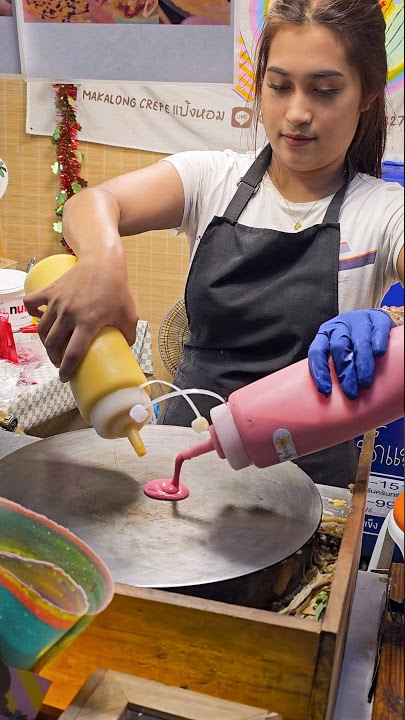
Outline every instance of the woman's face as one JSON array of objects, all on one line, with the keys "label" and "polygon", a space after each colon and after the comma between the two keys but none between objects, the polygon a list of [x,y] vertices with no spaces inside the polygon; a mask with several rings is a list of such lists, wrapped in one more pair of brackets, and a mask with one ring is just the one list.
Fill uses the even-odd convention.
[{"label": "woman's face", "polygon": [[267,69],[262,88],[262,111],[264,127],[269,141],[280,164],[293,171],[311,172],[323,169],[338,169],[344,162],[345,156],[355,134],[362,109],[362,96],[359,76],[349,64],[344,47],[329,29],[321,25],[314,24],[307,27],[297,28],[288,25],[278,30],[272,41],[267,64]]}]

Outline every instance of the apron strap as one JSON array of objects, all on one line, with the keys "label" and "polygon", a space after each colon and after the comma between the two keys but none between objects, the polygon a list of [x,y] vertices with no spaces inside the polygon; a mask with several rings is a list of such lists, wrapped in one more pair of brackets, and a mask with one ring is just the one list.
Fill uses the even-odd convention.
[{"label": "apron strap", "polygon": [[348,177],[346,182],[334,196],[331,201],[327,209],[324,217],[323,224],[337,224],[339,220],[340,211],[350,184],[356,174],[350,162],[347,168]]},{"label": "apron strap", "polygon": [[272,152],[270,145],[267,145],[257,157],[250,167],[247,172],[238,182],[238,188],[223,215],[232,222],[236,222],[245,208],[251,198],[257,191],[261,181],[270,164]]},{"label": "apron strap", "polygon": [[[238,188],[223,215],[232,222],[236,222],[239,218],[252,196],[257,192],[263,177],[269,166],[272,154],[272,149],[269,143],[261,152],[249,168],[247,172],[238,182]],[[334,224],[338,223],[341,207],[344,201],[348,188],[356,173],[349,162],[348,169],[348,176],[347,181],[343,187],[335,194],[330,203],[325,214],[323,224],[329,223]]]}]

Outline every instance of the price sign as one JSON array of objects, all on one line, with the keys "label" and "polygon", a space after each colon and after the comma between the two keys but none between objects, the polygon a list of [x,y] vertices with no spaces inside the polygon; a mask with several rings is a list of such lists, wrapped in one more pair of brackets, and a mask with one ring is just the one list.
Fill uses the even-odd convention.
[{"label": "price sign", "polygon": [[[393,507],[396,498],[404,489],[404,445],[403,441],[404,419],[395,422],[377,429],[368,490],[362,549],[362,554],[366,557],[370,557],[372,553],[376,539],[385,518]],[[361,449],[363,441],[361,437],[357,441],[357,447]]]},{"label": "price sign", "polygon": [[366,514],[381,517],[385,517],[393,507],[396,497],[403,491],[404,483],[398,478],[394,476],[378,476],[371,473],[367,498],[367,505]]}]

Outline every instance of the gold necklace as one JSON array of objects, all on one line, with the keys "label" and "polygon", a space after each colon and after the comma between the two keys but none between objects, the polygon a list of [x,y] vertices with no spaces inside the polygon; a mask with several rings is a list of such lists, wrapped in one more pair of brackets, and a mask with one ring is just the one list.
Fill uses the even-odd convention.
[{"label": "gold necklace", "polygon": [[289,203],[287,199],[283,194],[281,190],[280,186],[277,180],[274,175],[274,181],[277,187],[280,194],[283,199],[292,218],[295,222],[294,231],[299,231],[303,226],[305,220],[317,204],[322,200],[330,195],[336,187],[340,184],[344,177],[346,170],[343,174],[339,179],[325,195],[315,201],[301,218],[296,218],[290,207]]}]

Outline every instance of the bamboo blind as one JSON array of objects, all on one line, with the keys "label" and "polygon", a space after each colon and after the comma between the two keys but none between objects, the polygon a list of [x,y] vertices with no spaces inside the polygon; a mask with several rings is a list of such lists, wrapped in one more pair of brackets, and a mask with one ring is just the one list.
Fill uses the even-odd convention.
[{"label": "bamboo blind", "polygon": [[[54,148],[49,137],[28,135],[25,131],[26,99],[26,85],[21,76],[0,76],[0,156],[8,167],[9,181],[7,190],[0,202],[0,221],[3,232],[1,255],[17,261],[16,268],[24,270],[32,255],[38,260],[49,255],[64,251],[59,242],[60,236],[53,231],[52,225],[55,220],[55,198],[59,190],[59,178],[51,173],[51,166],[55,159]],[[154,366],[154,376],[164,379],[168,377],[159,355],[157,340],[160,323],[166,311],[183,294],[188,265],[188,245],[185,236],[177,237],[167,231],[156,231],[125,239],[124,243],[131,286],[140,317],[150,323],[152,334]],[[84,155],[81,175],[92,185],[119,174],[151,164],[164,156],[156,153],[125,149],[91,143],[81,142],[80,149]]]}]

